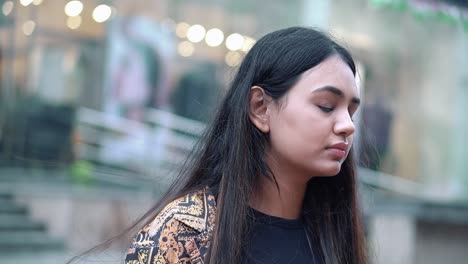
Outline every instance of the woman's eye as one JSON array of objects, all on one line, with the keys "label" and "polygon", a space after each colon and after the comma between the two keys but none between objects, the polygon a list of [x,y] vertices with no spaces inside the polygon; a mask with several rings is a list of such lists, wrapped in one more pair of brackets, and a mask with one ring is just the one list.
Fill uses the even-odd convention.
[{"label": "woman's eye", "polygon": [[334,110],[333,109],[333,108],[321,106],[318,107],[323,111],[323,112],[328,113]]}]

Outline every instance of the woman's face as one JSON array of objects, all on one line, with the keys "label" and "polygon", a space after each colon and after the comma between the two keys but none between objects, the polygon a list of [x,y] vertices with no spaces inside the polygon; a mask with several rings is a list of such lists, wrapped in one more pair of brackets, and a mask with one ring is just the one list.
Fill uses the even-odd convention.
[{"label": "woman's face", "polygon": [[359,105],[359,95],[354,76],[350,68],[338,55],[330,57],[315,67],[303,73],[299,80],[279,102],[271,103],[269,111],[269,126],[271,145],[269,153],[274,162],[284,170],[305,175],[309,179],[314,176],[332,176],[338,174],[352,144],[355,128],[352,118]]}]

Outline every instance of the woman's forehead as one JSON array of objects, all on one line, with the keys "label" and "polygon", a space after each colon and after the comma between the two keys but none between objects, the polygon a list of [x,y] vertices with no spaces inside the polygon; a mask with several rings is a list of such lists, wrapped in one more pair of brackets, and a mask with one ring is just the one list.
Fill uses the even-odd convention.
[{"label": "woman's forehead", "polygon": [[359,92],[357,86],[356,79],[350,67],[338,56],[333,56],[328,58],[316,66],[303,73],[297,85],[301,86],[311,92],[316,89],[327,86],[335,87],[340,90],[346,95],[352,97],[359,97]]}]

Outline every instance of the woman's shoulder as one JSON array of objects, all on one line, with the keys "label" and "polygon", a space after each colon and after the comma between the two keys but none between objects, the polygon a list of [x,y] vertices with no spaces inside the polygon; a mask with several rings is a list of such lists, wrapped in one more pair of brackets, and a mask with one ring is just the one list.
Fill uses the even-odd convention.
[{"label": "woman's shoulder", "polygon": [[126,263],[148,263],[148,261],[160,260],[160,263],[177,263],[183,259],[192,261],[196,258],[201,256],[206,251],[213,228],[216,207],[215,198],[207,188],[201,190],[189,193],[172,201],[163,208],[150,223],[137,233],[127,253]]},{"label": "woman's shoulder", "polygon": [[201,233],[207,229],[214,219],[216,207],[215,198],[209,190],[206,188],[201,190],[189,193],[174,200],[165,206],[155,218],[145,227],[150,234],[155,234],[166,223],[172,220],[176,220]]}]

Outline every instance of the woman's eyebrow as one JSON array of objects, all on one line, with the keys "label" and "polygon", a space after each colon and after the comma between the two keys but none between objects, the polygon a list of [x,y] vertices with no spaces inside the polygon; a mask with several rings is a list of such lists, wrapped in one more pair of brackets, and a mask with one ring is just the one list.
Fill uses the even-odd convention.
[{"label": "woman's eyebrow", "polygon": [[[343,92],[339,89],[333,86],[325,86],[316,89],[312,91],[312,93],[316,93],[325,91],[330,92],[343,98],[345,97]],[[354,104],[360,105],[360,99],[356,97],[353,97],[351,101]]]}]

